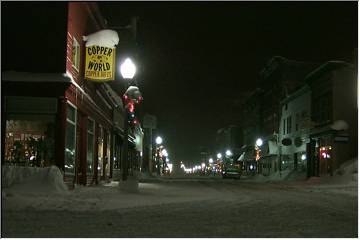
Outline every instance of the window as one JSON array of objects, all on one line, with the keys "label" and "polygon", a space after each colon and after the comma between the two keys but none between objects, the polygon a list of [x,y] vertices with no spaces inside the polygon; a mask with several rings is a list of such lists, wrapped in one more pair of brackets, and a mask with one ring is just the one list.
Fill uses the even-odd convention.
[{"label": "window", "polygon": [[287,134],[291,133],[292,127],[292,120],[290,115],[287,119]]},{"label": "window", "polygon": [[80,67],[80,46],[76,39],[74,38],[73,37],[72,50],[72,63],[75,69],[79,71]]},{"label": "window", "polygon": [[299,129],[300,115],[300,113],[296,113],[295,120],[295,131],[298,131]]},{"label": "window", "polygon": [[93,170],[94,152],[94,133],[95,125],[93,120],[89,119],[88,118],[87,127],[87,173],[93,174]]},{"label": "window", "polygon": [[6,121],[5,148],[5,164],[24,166],[47,167],[55,164],[55,117],[33,116],[32,118],[31,115],[20,114],[11,119]]},{"label": "window", "polygon": [[284,117],[283,122],[283,134],[285,135],[286,134],[285,129],[286,131],[286,120]]},{"label": "window", "polygon": [[74,173],[75,167],[75,156],[76,150],[75,152],[76,146],[76,109],[72,106],[68,104],[67,107],[66,131],[65,146],[65,173],[75,174]]},{"label": "window", "polygon": [[313,116],[313,120],[318,124],[322,124],[333,121],[332,120],[332,97],[331,92],[329,92],[317,98],[313,101],[313,106],[312,110]]}]

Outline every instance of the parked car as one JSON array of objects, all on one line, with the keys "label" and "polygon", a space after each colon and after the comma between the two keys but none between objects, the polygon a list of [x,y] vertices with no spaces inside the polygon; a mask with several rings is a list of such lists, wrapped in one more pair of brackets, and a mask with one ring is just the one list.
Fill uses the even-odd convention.
[{"label": "parked car", "polygon": [[231,163],[227,163],[229,164],[224,164],[222,170],[222,177],[225,178],[233,178],[240,179],[240,177],[242,173],[242,169],[240,165],[241,164]]}]

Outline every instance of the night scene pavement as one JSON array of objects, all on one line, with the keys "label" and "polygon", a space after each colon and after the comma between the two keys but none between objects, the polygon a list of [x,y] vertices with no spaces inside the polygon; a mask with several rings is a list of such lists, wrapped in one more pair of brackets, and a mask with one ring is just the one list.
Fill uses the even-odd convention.
[{"label": "night scene pavement", "polygon": [[322,188],[309,182],[269,183],[248,182],[240,180],[202,178],[204,179],[172,179],[164,181],[148,181],[139,184],[139,193],[123,193],[115,182],[93,187],[79,187],[65,194],[38,194],[11,192],[3,194],[2,223],[2,237],[166,237],[319,237],[357,237],[358,227],[357,186],[349,186],[326,188]]}]

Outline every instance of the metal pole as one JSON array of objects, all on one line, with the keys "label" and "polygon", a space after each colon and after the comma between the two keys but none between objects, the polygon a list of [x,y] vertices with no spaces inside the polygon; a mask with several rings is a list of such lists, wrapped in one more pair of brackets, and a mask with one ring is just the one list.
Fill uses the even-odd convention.
[{"label": "metal pole", "polygon": [[127,166],[128,158],[128,130],[129,126],[128,121],[128,115],[127,110],[125,105],[124,127],[124,140],[123,147],[122,162],[122,180],[125,181],[127,180],[128,174],[128,164]]}]

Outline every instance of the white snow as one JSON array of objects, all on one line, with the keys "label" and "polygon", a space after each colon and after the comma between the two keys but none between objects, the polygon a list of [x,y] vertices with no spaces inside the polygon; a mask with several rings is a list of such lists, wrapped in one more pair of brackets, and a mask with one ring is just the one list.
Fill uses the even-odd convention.
[{"label": "white snow", "polygon": [[116,31],[108,29],[105,29],[91,34],[87,36],[83,36],[83,40],[86,41],[86,47],[89,47],[95,45],[111,48],[113,48],[118,44],[119,40],[118,34]]},{"label": "white snow", "polygon": [[138,87],[134,86],[130,86],[126,91],[125,94],[130,97],[130,98],[134,100],[139,98],[140,96],[141,98],[141,93]]},{"label": "white snow", "polygon": [[54,193],[61,194],[68,194],[68,189],[63,180],[63,176],[61,172],[58,167],[54,166],[44,168],[32,167],[10,166],[2,166],[2,181],[3,191],[6,194],[17,194],[21,193],[38,195],[36,194],[50,194]]},{"label": "white snow", "polygon": [[347,122],[346,122],[343,120],[336,120],[338,121],[334,121],[334,123],[329,127],[332,129],[340,131],[343,130],[347,130],[348,128],[348,126]]},{"label": "white snow", "polygon": [[[155,237],[185,237],[189,236],[210,237],[260,237],[293,237],[353,236],[355,231],[353,225],[356,220],[356,204],[357,188],[352,188],[347,181],[341,182],[337,181],[337,177],[351,175],[357,170],[357,163],[353,162],[342,165],[341,175],[336,174],[334,182],[326,187],[315,178],[292,185],[280,180],[286,175],[287,171],[282,171],[282,176],[259,176],[245,180],[222,179],[218,176],[214,177],[196,176],[176,180],[169,177],[160,179],[156,182],[140,182],[136,192],[124,191],[116,181],[95,186],[77,186],[66,194],[56,194],[44,191],[44,185],[52,186],[60,183],[59,169],[47,170],[11,170],[7,177],[7,185],[2,196],[4,229],[6,236],[45,237]],[[14,175],[14,171],[27,172],[28,177],[20,179]],[[34,176],[28,172],[41,173],[37,180],[30,180]],[[279,180],[275,183],[261,183],[270,179]],[[58,180],[45,182],[51,176]],[[26,186],[33,191],[26,191]],[[338,223],[343,225],[336,228]],[[337,194],[323,194],[328,192]],[[33,230],[37,225],[39,229]]]},{"label": "white snow", "polygon": [[22,72],[10,71],[6,71],[4,72],[3,72],[1,77],[2,81],[13,82],[60,82],[71,83],[71,78],[70,78],[64,73],[38,73]]}]

